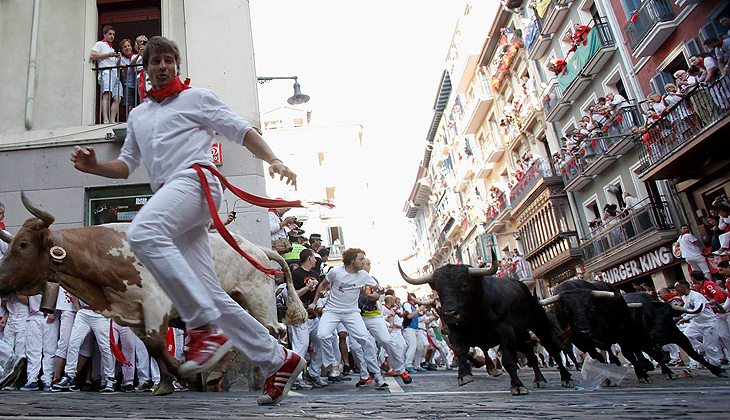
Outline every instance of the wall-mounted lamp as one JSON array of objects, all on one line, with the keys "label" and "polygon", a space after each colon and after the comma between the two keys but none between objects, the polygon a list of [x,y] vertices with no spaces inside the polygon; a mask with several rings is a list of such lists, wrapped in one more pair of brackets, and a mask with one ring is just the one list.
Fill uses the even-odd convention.
[{"label": "wall-mounted lamp", "polygon": [[273,80],[293,79],[295,82],[293,86],[294,90],[294,95],[286,101],[291,105],[298,105],[306,103],[311,99],[309,95],[302,94],[301,90],[300,85],[297,80],[299,78],[296,76],[285,76],[283,77],[257,77],[257,79],[260,84],[264,84]]}]

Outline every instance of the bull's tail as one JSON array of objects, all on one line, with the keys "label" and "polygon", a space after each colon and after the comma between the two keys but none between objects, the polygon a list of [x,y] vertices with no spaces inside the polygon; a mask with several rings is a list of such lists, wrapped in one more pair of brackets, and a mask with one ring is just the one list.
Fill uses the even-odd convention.
[{"label": "bull's tail", "polygon": [[287,311],[284,323],[294,326],[299,326],[303,324],[307,321],[308,315],[294,287],[291,271],[289,266],[280,254],[270,249],[265,248],[264,251],[269,259],[277,262],[282,268],[286,282],[288,300],[287,301]]}]

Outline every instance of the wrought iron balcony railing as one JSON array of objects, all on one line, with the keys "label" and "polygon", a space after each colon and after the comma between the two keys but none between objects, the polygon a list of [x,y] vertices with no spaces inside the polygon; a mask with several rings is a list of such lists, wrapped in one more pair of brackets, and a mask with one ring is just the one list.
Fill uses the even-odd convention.
[{"label": "wrought iron balcony railing", "polygon": [[655,26],[660,23],[674,20],[676,16],[669,0],[645,0],[635,12],[635,19],[630,19],[628,23],[623,28],[632,51],[645,40]]}]

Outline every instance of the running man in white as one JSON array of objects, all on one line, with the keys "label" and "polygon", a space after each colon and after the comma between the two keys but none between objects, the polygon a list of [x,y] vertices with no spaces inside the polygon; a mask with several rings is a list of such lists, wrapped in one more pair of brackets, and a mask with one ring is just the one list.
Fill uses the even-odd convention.
[{"label": "running man in white", "polygon": [[[98,162],[93,147],[75,148],[71,158],[77,170],[110,178],[126,178],[143,162],[147,170],[154,195],[136,216],[128,229],[127,239],[135,255],[147,267],[170,298],[187,326],[190,339],[186,360],[177,371],[180,376],[191,376],[212,367],[234,346],[261,368],[265,376],[264,393],[258,400],[258,404],[276,404],[284,398],[306,363],[299,355],[285,349],[270,335],[267,330],[223,291],[215,272],[208,237],[208,227],[211,215],[201,180],[192,165],[214,169],[210,148],[216,132],[230,141],[246,147],[257,157],[270,164],[269,175],[278,174],[289,183],[296,184],[296,176],[273,152],[256,130],[228,107],[210,90],[189,87],[179,80],[180,53],[176,43],[163,37],[153,37],[148,41],[141,58],[152,88],[146,92],[147,98],[130,113],[125,140],[117,160]],[[209,193],[216,208],[220,206],[223,196],[221,181],[203,168],[202,172],[210,187]]]},{"label": "running man in white", "polygon": [[[387,389],[388,385],[380,372],[380,368],[377,363],[375,344],[363,321],[358,304],[358,297],[366,295],[365,289],[367,286],[374,287],[378,284],[363,268],[365,257],[365,252],[357,248],[349,248],[343,252],[342,257],[343,266],[332,268],[317,289],[317,297],[324,290],[329,287],[330,291],[328,299],[319,322],[317,334],[319,340],[323,341],[332,336],[340,322],[344,325],[351,339],[353,339],[365,349],[366,354],[374,356],[365,358],[367,369],[373,377],[376,389]],[[368,381],[361,376],[358,387],[366,385]]]}]

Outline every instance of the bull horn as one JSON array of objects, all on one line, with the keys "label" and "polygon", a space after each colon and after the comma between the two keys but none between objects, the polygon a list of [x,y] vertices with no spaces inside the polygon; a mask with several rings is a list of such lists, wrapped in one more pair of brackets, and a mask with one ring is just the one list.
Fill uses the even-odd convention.
[{"label": "bull horn", "polygon": [[400,261],[398,261],[398,266],[401,276],[404,280],[410,284],[414,285],[418,285],[430,283],[433,281],[433,273],[420,277],[416,279],[411,278],[405,274],[400,265]]},{"label": "bull horn", "polygon": [[626,305],[630,308],[638,309],[643,307],[643,303],[639,302],[640,303],[629,303]]},{"label": "bull horn", "polygon": [[427,299],[423,299],[425,300],[419,299],[414,299],[413,302],[419,305],[433,305],[435,301],[435,299],[431,298]]},{"label": "bull horn", "polygon": [[547,306],[548,305],[553,304],[560,300],[560,295],[558,294],[559,295],[555,295],[548,298],[539,300],[539,304],[543,306]]},{"label": "bull horn", "polygon": [[36,217],[41,220],[40,228],[44,228],[49,226],[55,221],[55,217],[50,213],[42,209],[31,202],[25,194],[24,191],[21,191],[21,200],[24,206],[30,213]]},{"label": "bull horn", "polygon": [[0,240],[1,240],[9,244],[10,243],[11,243],[13,239],[13,235],[10,234],[5,231],[0,229]]},{"label": "bull horn", "polygon": [[498,264],[497,262],[498,260],[493,247],[491,251],[492,254],[491,263],[489,268],[468,268],[468,274],[475,277],[490,276],[494,275],[498,269]]},{"label": "bull horn", "polygon": [[593,297],[606,298],[613,298],[617,297],[615,293],[607,291],[592,290],[591,293]]},{"label": "bull horn", "polygon": [[704,305],[700,305],[698,308],[694,309],[689,309],[681,306],[675,305],[671,305],[672,309],[678,312],[689,314],[696,314],[700,312],[704,307]]}]

